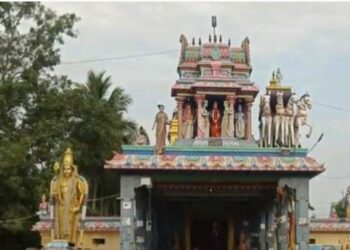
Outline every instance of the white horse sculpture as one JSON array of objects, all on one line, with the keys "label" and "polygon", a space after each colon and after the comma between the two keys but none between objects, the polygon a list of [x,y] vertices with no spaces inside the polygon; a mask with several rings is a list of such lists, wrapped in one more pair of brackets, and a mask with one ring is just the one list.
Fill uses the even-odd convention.
[{"label": "white horse sculpture", "polygon": [[295,103],[297,103],[297,95],[294,93],[292,93],[292,94],[288,100],[287,105],[285,109],[285,144],[287,147],[294,146],[295,138],[294,131],[294,127]]},{"label": "white horse sculpture", "polygon": [[274,131],[275,129],[274,138],[274,145],[276,146],[279,140],[282,146],[283,144],[284,146],[285,122],[285,110],[283,100],[284,91],[277,91],[276,95],[277,99],[276,108],[276,113],[274,117]]},{"label": "white horse sculpture", "polygon": [[299,138],[300,140],[301,135],[300,130],[302,126],[306,126],[309,127],[309,132],[306,136],[308,139],[311,135],[312,131],[312,126],[307,123],[308,110],[311,110],[312,106],[311,104],[310,95],[306,92],[300,99],[297,103],[297,111],[294,122],[295,128],[295,145],[300,147]]},{"label": "white horse sculpture", "polygon": [[261,96],[260,113],[260,119],[261,123],[260,134],[260,146],[262,147],[266,147],[271,145],[271,122],[272,124],[270,100],[271,99],[270,92],[262,97]]}]

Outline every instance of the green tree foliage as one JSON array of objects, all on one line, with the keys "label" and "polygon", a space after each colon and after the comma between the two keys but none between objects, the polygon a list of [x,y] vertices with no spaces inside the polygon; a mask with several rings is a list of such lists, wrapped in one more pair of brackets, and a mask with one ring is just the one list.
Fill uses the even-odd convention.
[{"label": "green tree foliage", "polygon": [[[0,194],[0,240],[2,249],[17,250],[36,243],[32,240],[38,240],[38,235],[34,235],[30,231],[31,226],[37,218],[33,217],[29,219],[17,220],[7,220],[11,218],[19,218],[33,216],[37,210],[40,195],[43,191],[42,187],[45,181],[41,176],[46,173],[42,169],[46,168],[48,156],[41,153],[42,144],[38,143],[38,135],[40,131],[35,130],[36,122],[42,119],[46,114],[34,117],[37,113],[36,110],[40,103],[56,93],[60,93],[69,88],[70,82],[63,77],[52,76],[52,67],[60,63],[59,50],[59,45],[63,44],[64,36],[75,37],[73,26],[78,19],[74,14],[59,15],[39,3],[22,3],[0,2],[0,8],[0,154],[0,181],[1,185]],[[55,155],[51,150],[50,154]]]},{"label": "green tree foliage", "polygon": [[[90,181],[92,198],[95,199],[98,197],[114,194],[118,191],[117,178],[111,178],[112,173],[108,173],[109,177],[106,176],[103,168],[105,159],[110,159],[114,150],[120,150],[123,143],[129,143],[135,138],[136,132],[136,125],[134,122],[124,118],[124,114],[132,101],[129,95],[125,94],[123,89],[119,87],[112,88],[112,83],[110,75],[105,77],[105,72],[96,73],[89,70],[86,85],[79,85],[77,90],[82,97],[78,101],[75,116],[81,122],[77,122],[72,131],[71,137],[75,150],[79,156],[79,165],[84,167],[84,171]],[[106,203],[101,202],[98,210],[96,202],[92,202],[91,210],[96,214],[109,214],[113,211],[102,205]],[[110,181],[105,181],[107,177]]]},{"label": "green tree foliage", "polygon": [[342,198],[336,202],[334,202],[334,207],[338,218],[345,218],[346,216],[346,212],[347,202],[345,197]]},{"label": "green tree foliage", "polygon": [[[112,174],[105,174],[103,168],[104,160],[112,158],[113,150],[120,150],[121,144],[130,142],[136,132],[136,124],[124,117],[128,107],[131,103],[131,98],[119,87],[112,87],[111,78],[102,73],[89,72],[87,84],[74,84],[64,76],[56,76],[51,69],[60,63],[60,49],[65,37],[75,37],[74,25],[79,19],[73,14],[59,15],[39,3],[1,2],[0,7],[0,182],[0,236],[1,248],[14,250],[39,244],[38,235],[29,230],[38,218],[36,216],[21,220],[7,220],[11,218],[24,218],[35,215],[41,195],[48,192],[49,182],[53,174],[51,167],[55,160],[59,160],[68,145],[73,147],[75,162],[79,167],[79,172],[87,178],[91,185],[90,199],[117,193],[118,178]],[[117,210],[116,199],[91,203],[92,213],[106,215]]]}]

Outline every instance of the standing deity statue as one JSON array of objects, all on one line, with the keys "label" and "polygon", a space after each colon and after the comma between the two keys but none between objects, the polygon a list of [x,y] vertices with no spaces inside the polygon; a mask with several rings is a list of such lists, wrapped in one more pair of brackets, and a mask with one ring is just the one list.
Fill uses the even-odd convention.
[{"label": "standing deity statue", "polygon": [[276,78],[278,85],[281,85],[282,79],[283,81],[283,76],[279,67],[276,72]]},{"label": "standing deity statue", "polygon": [[85,219],[86,211],[86,203],[88,195],[88,183],[83,177],[78,174],[77,166],[73,165],[73,154],[70,148],[65,151],[62,165],[61,163],[58,175],[53,178],[51,182],[50,193],[51,202],[50,207],[50,213],[51,217],[54,221],[54,228],[53,239],[67,240],[71,246],[75,246],[77,243],[81,243],[82,233],[82,229],[80,232],[80,238],[78,242],[79,221]]},{"label": "standing deity statue", "polygon": [[169,123],[170,124],[169,129],[168,136],[168,140],[170,144],[174,144],[175,142],[178,138],[179,124],[178,115],[178,111],[176,108],[173,113],[172,118]]},{"label": "standing deity statue", "polygon": [[167,115],[164,111],[164,105],[162,104],[158,104],[158,107],[159,111],[156,115],[154,123],[152,128],[153,130],[156,126],[156,139],[155,154],[162,154],[164,153],[165,143],[166,145],[167,130],[166,126],[169,124]]},{"label": "standing deity statue", "polygon": [[295,117],[294,123],[295,127],[295,146],[299,146],[300,148],[300,144],[299,140],[301,135],[300,131],[302,126],[306,125],[309,129],[309,133],[305,136],[308,138],[311,136],[312,130],[312,126],[308,124],[307,120],[308,114],[308,110],[311,110],[312,106],[311,104],[310,95],[306,92],[299,100],[297,103],[297,111]]},{"label": "standing deity statue", "polygon": [[200,105],[199,109],[198,130],[198,137],[203,137],[208,138],[209,136],[209,113],[207,109],[208,103],[208,101],[207,100],[203,100],[203,101]]},{"label": "standing deity statue", "polygon": [[277,99],[277,102],[275,107],[276,109],[276,113],[273,120],[274,120],[274,127],[275,131],[274,138],[274,144],[277,145],[279,141],[281,145],[284,145],[284,141],[285,123],[285,111],[283,99],[284,93],[283,91],[277,91],[276,95]]},{"label": "standing deity statue", "polygon": [[226,99],[224,102],[224,109],[223,116],[221,124],[221,137],[226,137],[226,138],[235,136],[233,134],[234,131],[233,126],[233,112],[230,108],[229,102]]},{"label": "standing deity statue", "polygon": [[188,103],[187,103],[184,110],[183,117],[181,132],[182,134],[182,138],[187,139],[192,139],[193,137],[194,121],[194,117],[192,111],[191,105]]},{"label": "standing deity statue", "polygon": [[242,111],[242,106],[240,103],[238,106],[238,112],[235,113],[235,121],[236,119],[235,128],[236,136],[238,139],[242,139],[245,138],[245,115]]},{"label": "standing deity statue", "polygon": [[272,122],[270,101],[271,99],[270,93],[269,92],[263,96],[260,101],[260,106],[259,119],[261,123],[260,126],[260,146],[265,147],[267,147],[271,146],[271,141],[272,137],[271,132],[271,124]]},{"label": "standing deity statue", "polygon": [[221,123],[220,125],[221,120],[221,116],[220,112],[218,108],[218,104],[216,101],[213,103],[213,107],[210,114],[211,122],[210,127],[211,137],[220,137],[221,135]]},{"label": "standing deity statue", "polygon": [[295,93],[292,93],[292,94],[288,100],[285,110],[285,141],[284,139],[285,144],[287,147],[294,146],[295,141],[294,128],[295,103],[297,102],[297,97]]}]

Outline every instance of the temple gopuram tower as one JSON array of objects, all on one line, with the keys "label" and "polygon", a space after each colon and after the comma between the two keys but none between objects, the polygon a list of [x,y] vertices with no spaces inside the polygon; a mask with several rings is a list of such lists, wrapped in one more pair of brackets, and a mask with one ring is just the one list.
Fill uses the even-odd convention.
[{"label": "temple gopuram tower", "polygon": [[[259,88],[249,79],[252,71],[249,41],[246,37],[239,46],[231,46],[231,41],[223,42],[221,36],[215,34],[216,18],[213,17],[214,34],[205,43],[200,39],[189,42],[183,34],[180,38],[181,49],[178,67],[179,78],[171,88],[171,94],[175,100],[176,110],[167,123],[163,105],[158,105],[160,110],[156,118],[157,133],[156,146],[146,145],[123,145],[121,153],[116,153],[111,160],[106,161],[105,168],[109,171],[116,171],[120,176],[121,211],[120,220],[120,249],[125,250],[139,249],[156,250],[168,249],[183,250],[230,250],[237,249],[283,250],[292,249],[307,250],[309,242],[309,180],[323,171],[324,166],[308,156],[308,150],[300,145],[300,131],[303,126],[309,126],[307,120],[308,111],[311,107],[309,93],[297,96],[290,87],[283,86],[281,70],[276,71],[263,93],[258,97]],[[255,97],[260,99],[256,102],[259,109],[259,121],[252,121],[252,110]],[[164,135],[158,131],[167,124],[169,144],[163,147]],[[252,136],[252,126],[259,126],[260,135]]]}]

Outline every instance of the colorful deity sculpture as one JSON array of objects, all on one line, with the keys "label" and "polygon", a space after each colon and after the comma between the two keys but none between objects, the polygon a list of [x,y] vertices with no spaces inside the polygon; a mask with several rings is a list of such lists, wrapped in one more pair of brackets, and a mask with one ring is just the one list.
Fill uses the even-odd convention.
[{"label": "colorful deity sculpture", "polygon": [[297,97],[295,93],[291,93],[293,94],[289,97],[285,110],[285,145],[288,147],[294,146],[295,141],[294,126],[295,105],[297,101]]},{"label": "colorful deity sculpture", "polygon": [[204,101],[200,102],[199,112],[198,125],[198,137],[203,137],[208,138],[209,136],[209,126],[210,128],[209,119],[209,113],[207,109],[208,103],[208,101],[206,100],[202,100]]},{"label": "colorful deity sculpture", "polygon": [[178,138],[179,123],[178,118],[178,111],[176,108],[173,113],[172,120],[171,118],[170,125],[168,135],[168,140],[170,144],[174,144],[175,142]]},{"label": "colorful deity sculpture", "polygon": [[299,100],[297,103],[297,111],[295,117],[294,123],[295,127],[295,144],[296,146],[300,146],[299,141],[301,135],[300,132],[302,126],[306,126],[309,128],[309,132],[306,136],[308,139],[311,135],[313,129],[311,125],[309,125],[307,120],[308,116],[308,110],[311,110],[312,106],[311,103],[310,96],[307,91]]},{"label": "colorful deity sculpture", "polygon": [[213,107],[210,114],[210,131],[211,137],[220,137],[221,135],[221,116],[220,112],[218,108],[218,104],[219,103],[215,102],[213,103]]},{"label": "colorful deity sculpture", "polygon": [[156,115],[153,127],[152,128],[153,130],[156,126],[156,139],[155,154],[163,154],[166,143],[167,131],[167,126],[169,123],[167,114],[164,111],[164,105],[162,104],[158,104],[158,107],[159,111]]},{"label": "colorful deity sculpture", "polygon": [[192,111],[191,105],[188,103],[187,103],[184,110],[182,125],[181,134],[182,132],[182,138],[187,139],[191,139],[193,138],[194,122],[194,117]]},{"label": "colorful deity sculpture", "polygon": [[260,125],[260,145],[263,146],[267,147],[271,146],[272,133],[272,116],[270,103],[271,97],[269,92],[262,97],[261,96],[260,109],[260,114],[259,116],[261,124]]},{"label": "colorful deity sculpture", "polygon": [[242,111],[242,106],[240,103],[238,106],[238,110],[235,114],[235,121],[236,119],[235,125],[235,129],[236,137],[237,139],[241,139],[245,138],[245,115]]},{"label": "colorful deity sculpture", "polygon": [[283,91],[277,91],[276,96],[277,102],[275,107],[276,111],[276,112],[273,118],[274,124],[274,131],[275,129],[274,138],[274,143],[276,146],[278,142],[280,142],[282,146],[283,144],[284,146],[285,132],[285,110],[283,101],[284,93]]},{"label": "colorful deity sculpture", "polygon": [[234,130],[233,119],[233,112],[230,108],[228,100],[224,101],[224,107],[223,116],[221,124],[221,136],[229,138],[229,137],[233,137]]},{"label": "colorful deity sculpture", "polygon": [[135,144],[138,145],[149,145],[150,143],[148,135],[145,129],[141,126],[139,128],[138,134],[136,138]]},{"label": "colorful deity sculpture", "polygon": [[50,215],[54,222],[53,240],[67,240],[71,246],[75,246],[78,242],[79,223],[81,219],[84,220],[86,213],[86,203],[88,195],[88,183],[83,177],[78,174],[77,166],[74,165],[73,160],[73,155],[72,151],[69,147],[64,154],[63,162],[60,164],[59,173],[52,179],[50,187]]}]

